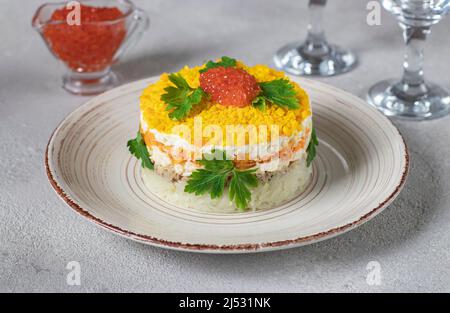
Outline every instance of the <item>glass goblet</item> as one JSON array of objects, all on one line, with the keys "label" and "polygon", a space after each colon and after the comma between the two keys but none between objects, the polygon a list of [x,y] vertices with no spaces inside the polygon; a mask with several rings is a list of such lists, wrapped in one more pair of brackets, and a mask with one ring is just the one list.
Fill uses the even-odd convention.
[{"label": "glass goblet", "polygon": [[309,0],[309,9],[310,21],[308,27],[307,39],[302,43],[298,42],[292,43],[282,48],[275,54],[274,59],[275,65],[279,68],[293,75],[318,76],[331,76],[344,73],[350,70],[356,65],[357,59],[355,55],[351,52],[334,45],[330,45],[325,38],[322,22],[322,17],[324,9],[326,5],[327,0]]},{"label": "glass goblet", "polygon": [[435,84],[425,81],[423,67],[424,60],[423,47],[432,25],[437,23],[448,13],[450,6],[450,0],[383,0],[382,4],[385,9],[396,16],[403,31],[403,35],[406,47],[403,76],[400,80],[386,80],[378,83],[371,88],[368,93],[368,101],[386,115],[396,117],[413,120],[423,120],[441,117],[449,114],[450,96],[446,90]]}]

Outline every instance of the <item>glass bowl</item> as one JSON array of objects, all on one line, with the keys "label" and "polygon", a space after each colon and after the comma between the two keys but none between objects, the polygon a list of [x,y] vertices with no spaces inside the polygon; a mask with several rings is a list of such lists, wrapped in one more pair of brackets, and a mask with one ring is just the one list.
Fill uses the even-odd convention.
[{"label": "glass bowl", "polygon": [[111,65],[118,61],[125,51],[136,43],[149,25],[149,20],[146,13],[127,0],[88,0],[79,2],[65,2],[44,4],[37,9],[32,21],[32,26],[41,36],[52,54],[65,65],[66,73],[63,77],[63,88],[74,94],[81,95],[91,95],[98,94],[112,88],[118,84],[117,76],[111,70]]}]

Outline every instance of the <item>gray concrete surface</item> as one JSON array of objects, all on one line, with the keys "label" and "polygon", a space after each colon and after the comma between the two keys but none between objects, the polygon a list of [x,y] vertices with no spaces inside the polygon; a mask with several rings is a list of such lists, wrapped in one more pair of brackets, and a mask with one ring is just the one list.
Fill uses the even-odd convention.
[{"label": "gray concrete surface", "polygon": [[[64,116],[85,102],[88,98],[72,96],[59,88],[62,69],[49,54],[40,38],[30,27],[31,16],[41,2],[33,0],[22,1],[0,0],[0,291],[125,292],[139,291],[158,292],[261,292],[304,291],[381,292],[450,291],[450,117],[423,123],[395,122],[404,135],[410,148],[412,161],[411,173],[405,189],[393,204],[374,220],[351,232],[337,238],[302,248],[272,253],[249,255],[202,255],[169,251],[142,245],[106,232],[83,219],[63,204],[50,187],[45,174],[43,163],[44,150],[50,134]],[[304,37],[307,18],[305,1],[259,1],[255,0],[209,1],[136,0],[137,4],[147,10],[151,18],[151,28],[139,44],[115,68],[125,82],[176,70],[185,64],[194,65],[212,57],[227,55],[239,58],[249,63],[270,63],[275,50],[286,42]],[[392,16],[383,11],[381,27],[366,25],[366,2],[358,0],[330,1],[327,13],[326,26],[330,40],[351,48],[359,54],[361,63],[352,73],[323,80],[362,97],[368,87],[379,80],[400,75],[403,47],[401,33]],[[427,44],[426,76],[450,88],[450,62],[449,17],[434,28]],[[81,266],[81,286],[69,286],[66,282],[68,261],[78,261]],[[367,264],[371,261],[380,262],[382,278],[379,286],[371,286],[366,282]]]}]

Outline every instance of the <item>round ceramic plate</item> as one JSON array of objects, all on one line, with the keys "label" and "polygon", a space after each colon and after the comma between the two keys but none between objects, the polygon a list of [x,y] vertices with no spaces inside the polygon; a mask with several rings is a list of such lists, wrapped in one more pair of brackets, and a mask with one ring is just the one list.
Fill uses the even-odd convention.
[{"label": "round ceramic plate", "polygon": [[168,204],[142,182],[140,162],[129,154],[126,145],[127,141],[135,136],[139,121],[139,97],[144,87],[158,78],[151,78],[126,85],[96,97],[66,117],[53,134],[48,144],[45,161],[49,180],[60,197],[73,209],[87,219],[111,231],[140,242],[173,249],[203,252],[230,253],[264,251],[296,247],[326,239],[348,231],[367,221],[380,212],[394,200],[404,184],[408,169],[408,153],[403,138],[388,119],[360,99],[336,88],[314,81],[291,77],[310,93],[314,114],[314,121],[320,141],[317,157],[313,165],[313,175],[310,185],[304,193],[284,205],[265,211],[230,214],[204,213]]}]

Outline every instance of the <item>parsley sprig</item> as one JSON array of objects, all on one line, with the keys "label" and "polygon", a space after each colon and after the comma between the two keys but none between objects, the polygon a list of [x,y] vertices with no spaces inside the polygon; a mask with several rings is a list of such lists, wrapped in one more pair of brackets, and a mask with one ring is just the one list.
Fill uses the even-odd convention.
[{"label": "parsley sprig", "polygon": [[210,69],[218,67],[232,67],[236,66],[236,60],[232,58],[225,56],[223,56],[219,62],[208,61],[205,66],[205,67],[198,72],[202,73],[207,71]]},{"label": "parsley sprig", "polygon": [[185,192],[192,193],[196,195],[210,194],[211,199],[220,198],[223,194],[225,187],[229,185],[229,200],[235,202],[237,208],[245,211],[251,198],[251,193],[249,188],[258,186],[258,181],[255,173],[256,169],[244,170],[240,170],[236,168],[231,160],[226,160],[226,152],[213,151],[213,155],[221,154],[221,159],[204,158],[198,162],[205,168],[194,171],[191,175],[184,190]]},{"label": "parsley sprig", "polygon": [[154,165],[151,160],[150,156],[144,141],[140,132],[138,132],[136,138],[128,141],[127,145],[130,153],[136,157],[136,158],[141,160],[141,163],[143,168],[154,169]]},{"label": "parsley sprig", "polygon": [[312,129],[310,142],[307,148],[307,166],[309,167],[312,163],[316,156],[316,148],[319,144],[319,143],[314,126]]},{"label": "parsley sprig", "polygon": [[276,105],[289,109],[299,109],[299,103],[293,86],[288,80],[284,79],[278,79],[276,80],[259,83],[261,90],[260,94],[253,102],[253,106],[259,109],[264,111],[266,107],[266,100]]},{"label": "parsley sprig", "polygon": [[164,89],[166,93],[161,96],[161,100],[167,103],[166,110],[170,112],[169,117],[176,120],[181,120],[187,116],[194,105],[199,104],[206,95],[204,91],[200,88],[195,89],[191,88],[185,79],[179,74],[169,74],[169,80],[176,86],[170,86]]}]

